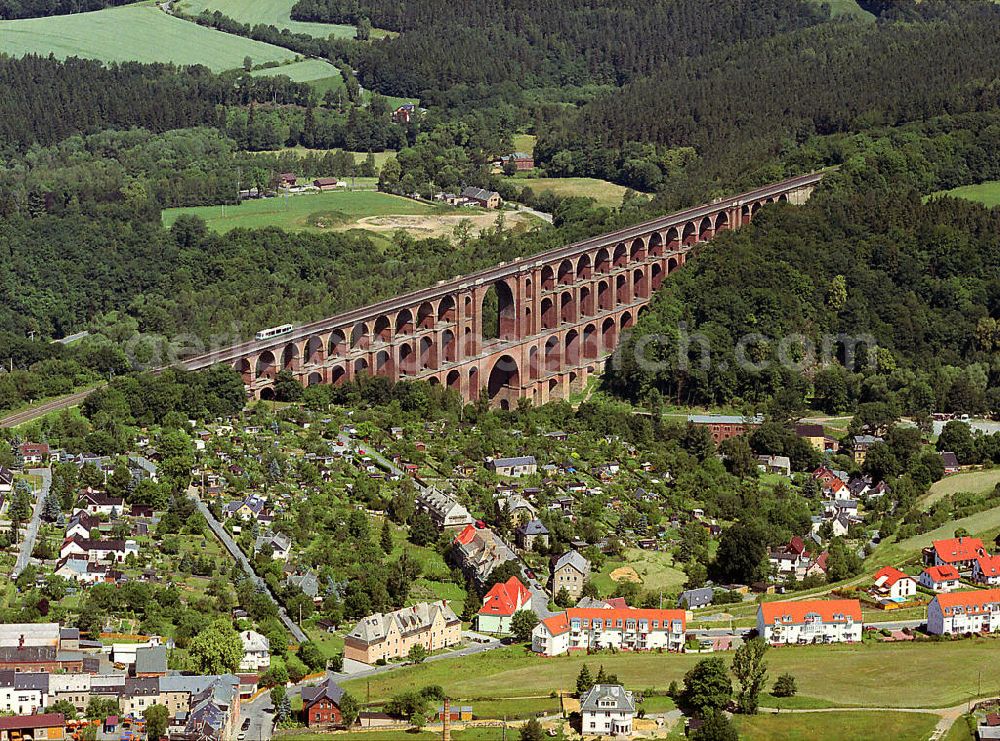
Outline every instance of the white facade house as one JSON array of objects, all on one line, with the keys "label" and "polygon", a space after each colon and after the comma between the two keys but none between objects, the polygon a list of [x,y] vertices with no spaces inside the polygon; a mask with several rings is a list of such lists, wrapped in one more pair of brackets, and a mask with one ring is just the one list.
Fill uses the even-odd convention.
[{"label": "white facade house", "polygon": [[904,601],[916,594],[917,588],[917,580],[905,573],[893,567],[884,567],[875,574],[873,591],[876,596],[893,601]]},{"label": "white facade house", "polygon": [[759,606],[757,620],[758,634],[769,644],[801,644],[847,642],[857,642],[861,640],[863,625],[861,606],[859,600],[816,600],[765,602]]},{"label": "white facade house", "polygon": [[1000,631],[1000,589],[989,589],[936,595],[928,607],[927,629],[929,634],[942,635],[986,632],[990,633]]},{"label": "white facade house", "polygon": [[926,588],[936,592],[943,593],[951,592],[960,586],[960,575],[958,571],[954,566],[945,565],[927,567],[921,574],[919,579],[919,583]]},{"label": "white facade house", "polygon": [[244,655],[239,667],[242,672],[256,672],[268,668],[270,664],[269,641],[267,637],[252,630],[247,630],[240,633],[240,638],[242,643]]},{"label": "white facade house", "polygon": [[581,699],[581,708],[582,734],[587,735],[617,735],[626,736],[632,734],[632,725],[636,710],[632,692],[626,690],[619,684],[598,684],[591,688]]},{"label": "white facade house", "polygon": [[685,610],[671,610],[619,608],[571,608],[563,612],[541,621],[532,632],[532,650],[550,657],[560,655],[569,651],[610,649],[639,651],[654,650],[683,651],[686,630]]},{"label": "white facade house", "polygon": [[46,705],[48,697],[48,674],[42,673],[18,673],[8,681],[0,682],[0,709],[5,713],[16,715],[30,715],[42,712]]},{"label": "white facade house", "polygon": [[990,556],[984,555],[979,557],[973,565],[972,576],[976,582],[990,586],[996,586],[1000,585],[1000,555],[996,555]]}]

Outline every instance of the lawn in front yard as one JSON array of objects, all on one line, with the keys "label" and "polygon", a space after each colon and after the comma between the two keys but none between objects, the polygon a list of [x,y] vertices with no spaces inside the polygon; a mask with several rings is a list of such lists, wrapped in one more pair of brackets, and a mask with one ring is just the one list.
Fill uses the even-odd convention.
[{"label": "lawn in front yard", "polygon": [[849,739],[853,741],[925,741],[938,721],[938,716],[932,714],[889,712],[845,712],[823,713],[784,714],[761,714],[751,717],[737,715],[734,721],[742,739],[750,741],[807,741]]},{"label": "lawn in front yard", "polygon": [[687,578],[686,574],[674,566],[672,554],[660,551],[648,551],[636,548],[626,549],[624,559],[608,559],[600,571],[592,575],[591,579],[602,595],[609,596],[614,590],[617,582],[610,576],[617,569],[631,567],[639,577],[642,587],[647,591],[668,591],[681,589]]}]

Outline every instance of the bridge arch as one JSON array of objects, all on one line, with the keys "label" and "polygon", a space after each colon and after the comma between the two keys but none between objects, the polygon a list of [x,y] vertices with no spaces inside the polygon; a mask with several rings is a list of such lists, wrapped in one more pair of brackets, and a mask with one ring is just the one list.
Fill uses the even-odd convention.
[{"label": "bridge arch", "polygon": [[532,345],[529,349],[528,354],[528,362],[527,375],[529,380],[537,379],[540,375],[540,370],[538,356],[538,348],[536,345]]},{"label": "bridge arch", "polygon": [[298,369],[299,365],[299,349],[295,343],[288,343],[285,347],[282,353],[282,366],[283,370],[288,370],[293,371]]},{"label": "bridge arch", "polygon": [[694,222],[690,222],[685,225],[682,235],[682,244],[685,246],[690,246],[697,242],[698,234],[697,227]]},{"label": "bridge arch", "polygon": [[364,358],[359,358],[354,363],[353,371],[355,379],[360,376],[369,372],[369,368],[368,361]]},{"label": "bridge arch", "polygon": [[558,324],[555,304],[551,297],[545,297],[541,303],[541,326],[542,330],[554,329]]},{"label": "bridge arch", "polygon": [[413,333],[414,329],[414,325],[412,312],[408,309],[402,309],[396,314],[395,329],[397,335],[409,335]]},{"label": "bridge arch", "polygon": [[646,245],[644,241],[640,236],[632,242],[630,250],[630,261],[641,261],[646,259],[647,253]]},{"label": "bridge arch", "polygon": [[341,357],[346,353],[347,347],[346,339],[342,330],[334,330],[331,334],[328,343],[328,357]]},{"label": "bridge arch", "polygon": [[244,384],[248,386],[252,383],[253,377],[251,361],[247,358],[241,358],[234,362],[233,367],[241,376]]},{"label": "bridge arch", "polygon": [[706,241],[712,238],[713,234],[713,223],[711,217],[705,216],[701,221],[699,226],[698,241]]},{"label": "bridge arch", "polygon": [[419,365],[422,370],[436,370],[438,366],[437,347],[432,337],[425,336],[420,339],[419,361]]},{"label": "bridge arch", "polygon": [[655,263],[651,266],[650,275],[650,281],[651,291],[654,292],[660,288],[663,282],[664,276],[664,269],[660,263]]},{"label": "bridge arch", "polygon": [[544,349],[544,368],[547,373],[558,372],[561,368],[561,359],[560,354],[561,344],[558,336],[554,335],[549,337],[546,341]]},{"label": "bridge arch", "polygon": [[306,364],[312,365],[322,363],[324,359],[324,343],[322,338],[318,336],[312,336],[306,341],[304,355]]},{"label": "bridge arch", "polygon": [[470,399],[474,399],[478,398],[481,392],[481,388],[479,384],[479,372],[477,366],[471,366],[468,372],[468,381],[467,392]]},{"label": "bridge arch", "polygon": [[275,400],[275,393],[273,387],[267,386],[260,389],[259,396],[260,401],[271,401]]},{"label": "bridge arch", "polygon": [[636,268],[633,272],[632,278],[633,288],[633,297],[637,300],[647,299],[650,295],[646,283],[646,271],[641,268]]},{"label": "bridge arch", "polygon": [[455,299],[450,295],[442,298],[438,305],[437,317],[439,322],[453,322],[456,318],[456,306]]},{"label": "bridge arch", "polygon": [[457,340],[455,334],[450,329],[444,331],[441,336],[441,352],[444,362],[448,363],[457,361]]},{"label": "bridge arch", "polygon": [[432,329],[436,321],[436,313],[433,306],[430,302],[424,302],[418,307],[417,314],[417,318],[416,323],[417,329],[422,330]]},{"label": "bridge arch", "polygon": [[400,375],[412,375],[416,373],[417,369],[417,358],[412,343],[407,342],[400,345],[399,350],[399,360],[398,367]]},{"label": "bridge arch", "polygon": [[332,368],[330,372],[330,383],[335,386],[339,386],[346,382],[348,375],[345,367],[338,365]]},{"label": "bridge arch", "polygon": [[455,369],[447,373],[445,385],[448,389],[462,393],[461,383],[462,375],[459,370]]},{"label": "bridge arch", "polygon": [[582,350],[584,359],[592,359],[597,358],[600,354],[600,349],[598,344],[597,329],[593,323],[589,323],[583,328],[582,341]]},{"label": "bridge arch", "polygon": [[575,300],[572,292],[566,291],[560,295],[560,320],[564,323],[571,323],[575,322],[577,313]]},{"label": "bridge arch", "polygon": [[370,343],[370,339],[368,335],[368,325],[364,322],[358,322],[353,328],[351,334],[351,349],[366,349]]},{"label": "bridge arch", "polygon": [[521,383],[519,370],[516,360],[510,355],[502,355],[494,364],[490,372],[487,385],[487,391],[491,401],[497,401],[502,409],[509,409],[519,396]]},{"label": "bridge arch", "polygon": [[721,211],[716,217],[714,227],[714,233],[717,234],[723,231],[729,230],[731,227],[729,216],[726,211]]},{"label": "bridge arch", "polygon": [[619,274],[616,278],[616,304],[624,304],[629,303],[631,298],[628,283],[629,283],[627,275],[623,274]]},{"label": "bridge arch", "polygon": [[682,241],[682,232],[675,226],[667,230],[667,251],[675,251],[680,248]]},{"label": "bridge arch", "polygon": [[386,343],[390,341],[392,334],[392,327],[388,316],[382,315],[375,320],[374,329],[374,336],[377,341]]},{"label": "bridge arch", "polygon": [[634,323],[633,316],[630,311],[626,311],[622,313],[620,321],[620,325],[622,332],[630,328]]},{"label": "bridge arch", "polygon": [[787,194],[783,193],[778,196],[777,201],[778,202],[788,202],[788,198]]},{"label": "bridge arch", "polygon": [[606,274],[610,272],[611,266],[610,254],[607,248],[600,248],[597,252],[594,259],[594,268],[597,273],[602,274]]},{"label": "bridge arch", "polygon": [[567,259],[561,262],[558,269],[557,280],[559,285],[569,285],[573,283],[575,278],[575,271],[573,263],[571,260]]},{"label": "bridge arch", "polygon": [[628,262],[628,249],[624,243],[620,243],[615,247],[612,259],[613,268],[621,268]]},{"label": "bridge arch", "polygon": [[613,317],[608,317],[602,322],[601,329],[601,341],[605,352],[612,351],[617,343],[617,325]]},{"label": "bridge arch", "polygon": [[676,270],[679,266],[679,260],[675,257],[670,257],[667,262],[667,273],[668,275]]},{"label": "bridge arch", "polygon": [[590,254],[583,254],[577,262],[576,273],[578,279],[586,280],[592,278],[592,268]]},{"label": "bridge arch", "polygon": [[598,284],[598,305],[600,310],[604,311],[611,310],[614,305],[614,294],[609,281],[605,280],[601,280]]},{"label": "bridge arch", "polygon": [[657,257],[661,257],[664,253],[664,246],[663,237],[660,232],[654,232],[649,236],[648,252],[650,256]]},{"label": "bridge arch", "polygon": [[541,287],[543,291],[553,290],[555,283],[555,277],[553,268],[551,266],[547,265],[541,269]]},{"label": "bridge arch", "polygon": [[580,339],[579,332],[575,329],[571,329],[566,335],[564,346],[565,347],[563,356],[565,364],[571,366],[579,365],[581,359],[580,346]]},{"label": "bridge arch", "polygon": [[395,376],[395,363],[391,353],[385,349],[377,353],[375,360],[375,375],[392,378]]},{"label": "bridge arch", "polygon": [[581,316],[593,316],[595,313],[593,291],[589,285],[585,285],[580,288],[578,305],[579,307],[579,312]]},{"label": "bridge arch", "polygon": [[316,371],[312,371],[314,372],[309,373],[306,381],[306,385],[309,386],[319,385],[323,383],[323,373]]}]

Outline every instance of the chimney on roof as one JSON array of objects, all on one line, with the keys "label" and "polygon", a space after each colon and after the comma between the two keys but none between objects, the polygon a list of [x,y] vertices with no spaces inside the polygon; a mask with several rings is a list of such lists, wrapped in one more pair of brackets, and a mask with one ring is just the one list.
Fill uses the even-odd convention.
[{"label": "chimney on roof", "polygon": [[25,638],[24,634],[19,635],[18,647],[19,649],[24,647],[25,642]]}]

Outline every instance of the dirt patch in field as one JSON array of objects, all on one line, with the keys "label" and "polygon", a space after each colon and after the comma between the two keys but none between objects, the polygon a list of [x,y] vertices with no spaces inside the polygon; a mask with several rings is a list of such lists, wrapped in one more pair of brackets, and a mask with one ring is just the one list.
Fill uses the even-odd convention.
[{"label": "dirt patch in field", "polygon": [[609,576],[614,582],[628,581],[636,583],[642,583],[642,580],[634,568],[630,566],[623,566],[612,571]]},{"label": "dirt patch in field", "polygon": [[[366,229],[377,232],[392,233],[398,230],[403,230],[419,238],[439,237],[441,236],[452,237],[456,226],[463,221],[468,221],[471,225],[471,237],[477,237],[480,230],[495,226],[497,213],[472,213],[470,214],[424,215],[389,215],[364,217],[353,222],[352,227]],[[505,225],[509,228],[531,220],[526,214],[504,212]]]}]

